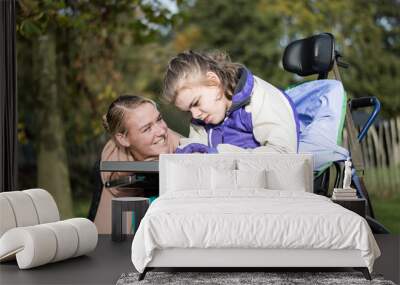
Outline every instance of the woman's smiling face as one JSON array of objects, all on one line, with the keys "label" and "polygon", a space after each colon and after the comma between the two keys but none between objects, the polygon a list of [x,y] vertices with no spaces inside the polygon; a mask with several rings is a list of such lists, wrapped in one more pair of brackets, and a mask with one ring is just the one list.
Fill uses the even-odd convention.
[{"label": "woman's smiling face", "polygon": [[160,153],[169,153],[168,128],[156,107],[149,103],[145,103],[131,110],[127,111],[125,115],[124,122],[126,130],[125,134],[118,134],[117,138],[120,144],[129,148],[136,160],[143,160],[154,157],[158,157]]}]

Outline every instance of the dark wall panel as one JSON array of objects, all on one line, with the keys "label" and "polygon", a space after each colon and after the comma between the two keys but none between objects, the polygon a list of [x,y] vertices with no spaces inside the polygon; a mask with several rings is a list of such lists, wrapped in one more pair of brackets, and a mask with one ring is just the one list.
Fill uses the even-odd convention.
[{"label": "dark wall panel", "polygon": [[15,5],[15,0],[0,1],[0,92],[0,180],[0,191],[11,191],[17,189],[17,106],[16,83],[16,46],[15,48],[16,36]]}]

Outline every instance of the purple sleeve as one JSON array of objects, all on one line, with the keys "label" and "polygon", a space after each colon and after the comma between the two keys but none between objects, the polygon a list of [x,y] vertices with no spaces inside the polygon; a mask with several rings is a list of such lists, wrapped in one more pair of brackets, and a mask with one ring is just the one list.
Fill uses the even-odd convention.
[{"label": "purple sleeve", "polygon": [[177,148],[175,153],[180,154],[185,153],[183,154],[192,153],[218,153],[217,149],[212,147],[209,147],[203,144],[195,143],[191,143],[193,144],[189,144],[182,148]]}]

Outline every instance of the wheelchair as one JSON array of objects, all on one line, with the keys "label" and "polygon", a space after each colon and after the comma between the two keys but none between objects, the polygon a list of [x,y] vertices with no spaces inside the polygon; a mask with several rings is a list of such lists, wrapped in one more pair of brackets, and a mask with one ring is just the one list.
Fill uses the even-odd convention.
[{"label": "wheelchair", "polygon": [[[347,133],[349,152],[353,163],[352,186],[356,189],[358,197],[366,199],[366,219],[374,233],[390,233],[385,227],[375,219],[375,215],[373,209],[363,177],[364,173],[364,167],[361,143],[366,137],[368,130],[378,116],[381,106],[379,100],[375,97],[363,97],[361,98],[348,99],[344,122]],[[335,40],[333,35],[329,33],[323,33],[295,41],[286,46],[282,60],[284,69],[289,72],[294,73],[300,76],[318,75],[318,80],[327,79],[330,72],[332,72],[336,80],[342,81],[340,75],[339,68],[348,68],[349,64],[345,63],[342,59],[342,55],[335,49]],[[322,195],[329,196],[328,192],[330,177],[330,166],[323,171],[314,174],[314,193]],[[368,107],[372,107],[369,117],[361,128],[356,128],[353,119],[354,111]],[[337,188],[343,180],[344,173],[343,168],[344,160],[332,161],[331,164],[335,169],[336,175],[334,182],[334,187]]]}]

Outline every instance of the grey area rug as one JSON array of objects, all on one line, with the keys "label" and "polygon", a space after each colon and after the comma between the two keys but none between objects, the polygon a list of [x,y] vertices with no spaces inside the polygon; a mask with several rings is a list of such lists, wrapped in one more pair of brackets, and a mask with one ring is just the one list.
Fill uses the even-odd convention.
[{"label": "grey area rug", "polygon": [[149,284],[155,284],[159,285],[168,284],[174,285],[195,284],[211,284],[215,285],[220,284],[226,285],[237,284],[297,284],[326,284],[330,285],[337,284],[374,284],[395,285],[393,281],[384,280],[382,276],[372,274],[373,281],[366,280],[361,272],[148,272],[144,280],[138,281],[139,273],[132,273],[122,274],[116,284],[119,285],[129,285],[138,284],[142,285]]}]

